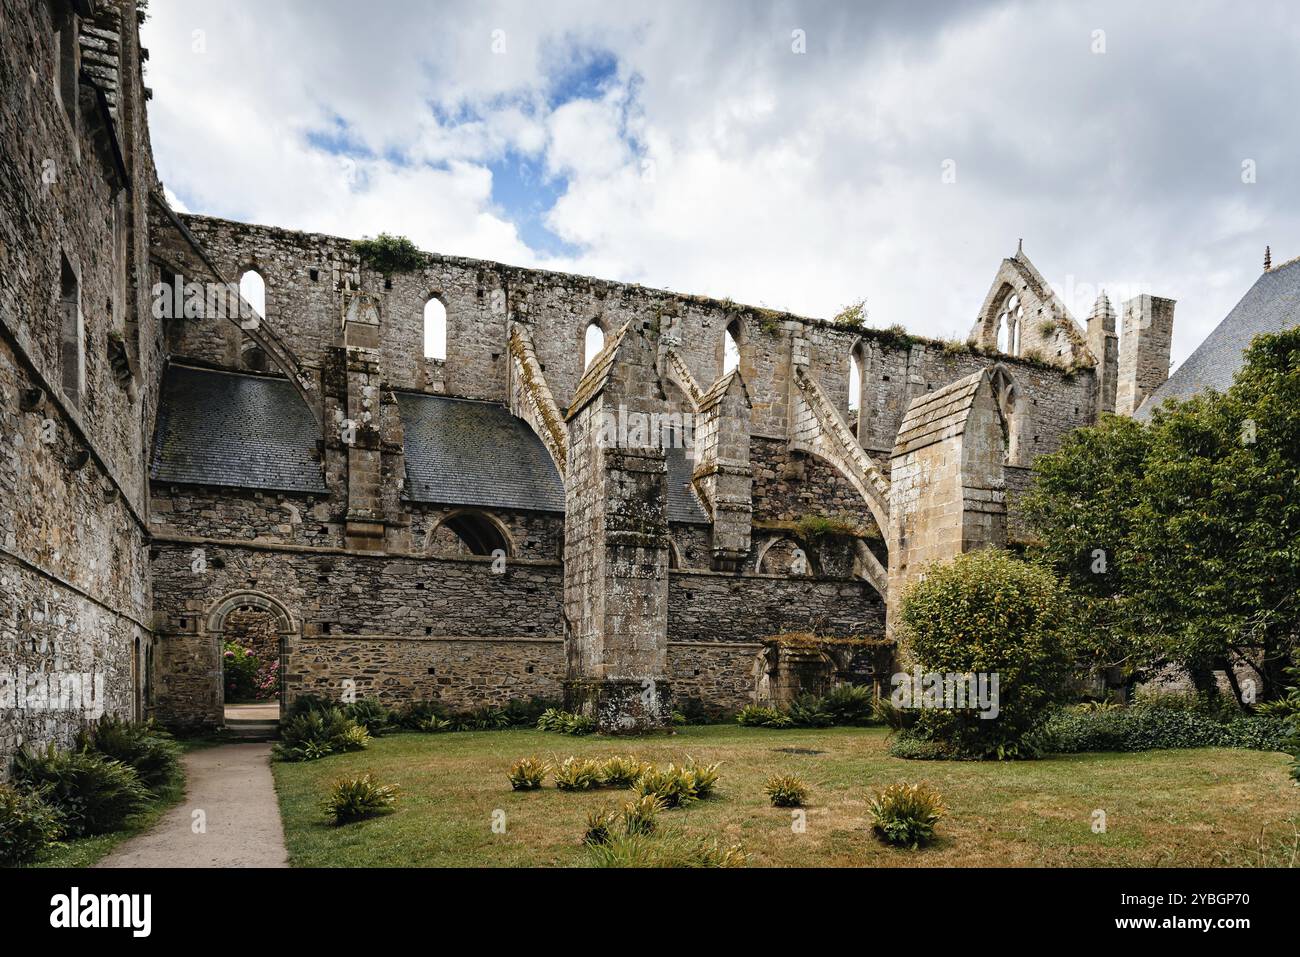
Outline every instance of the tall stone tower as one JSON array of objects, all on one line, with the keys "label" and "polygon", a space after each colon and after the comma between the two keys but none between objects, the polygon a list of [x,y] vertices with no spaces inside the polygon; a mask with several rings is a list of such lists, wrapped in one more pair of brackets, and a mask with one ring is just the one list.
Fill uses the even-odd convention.
[{"label": "tall stone tower", "polygon": [[1118,341],[1115,312],[1104,290],[1097,298],[1087,322],[1087,340],[1089,348],[1097,359],[1096,379],[1098,390],[1098,410],[1102,412],[1116,412],[1118,365]]},{"label": "tall stone tower", "polygon": [[567,706],[594,719],[603,733],[638,733],[671,727],[671,704],[667,675],[667,623],[669,546],[666,455],[661,441],[666,402],[655,367],[655,348],[646,331],[628,322],[612,337],[581,379],[568,414],[568,448],[565,473],[566,494],[564,592],[567,670],[565,692]]},{"label": "tall stone tower", "polygon": [[1116,410],[1119,414],[1131,416],[1151,393],[1168,378],[1175,300],[1143,294],[1128,301],[1123,308],[1123,322],[1119,356]]}]

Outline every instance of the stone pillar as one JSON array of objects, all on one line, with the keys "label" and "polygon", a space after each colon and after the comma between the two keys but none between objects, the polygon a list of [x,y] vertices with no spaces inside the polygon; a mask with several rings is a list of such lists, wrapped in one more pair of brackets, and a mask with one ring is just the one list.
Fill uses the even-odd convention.
[{"label": "stone pillar", "polygon": [[1116,411],[1122,415],[1132,415],[1152,392],[1168,378],[1175,301],[1144,294],[1125,302],[1123,314],[1123,328],[1119,351]]},{"label": "stone pillar", "polygon": [[346,463],[345,545],[349,548],[378,552],[401,545],[400,541],[389,542],[390,535],[400,538],[404,528],[400,521],[400,494],[404,478],[403,455],[403,432],[398,405],[382,384],[379,301],[370,293],[343,290],[343,348],[334,355],[331,396],[327,402],[327,447],[333,447]]},{"label": "stone pillar", "polygon": [[752,471],[750,461],[750,402],[739,372],[734,372],[723,378],[702,397],[695,432],[696,464],[693,473],[694,483],[712,512],[712,562],[714,570],[735,571],[741,567],[749,554],[752,522]]},{"label": "stone pillar", "polygon": [[889,558],[886,632],[893,638],[907,586],[925,574],[927,568],[979,547],[1006,545],[1005,442],[1002,419],[988,369],[916,398],[907,410],[892,454],[888,540]]},{"label": "stone pillar", "polygon": [[1116,408],[1118,368],[1118,337],[1116,331],[1116,316],[1107,296],[1102,292],[1096,301],[1087,323],[1087,343],[1097,360],[1096,379],[1098,392],[1097,405],[1098,412],[1115,412]]},{"label": "stone pillar", "polygon": [[671,699],[667,676],[667,623],[669,540],[667,513],[667,467],[659,430],[667,406],[654,365],[655,351],[644,330],[628,324],[618,331],[580,381],[568,415],[564,583],[567,673],[565,688],[566,707],[594,718],[603,733],[637,733],[671,728]]}]

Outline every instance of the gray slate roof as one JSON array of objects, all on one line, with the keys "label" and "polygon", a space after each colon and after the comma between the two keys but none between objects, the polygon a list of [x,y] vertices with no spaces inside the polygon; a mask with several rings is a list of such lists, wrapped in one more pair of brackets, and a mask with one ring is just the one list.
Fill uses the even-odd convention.
[{"label": "gray slate roof", "polygon": [[[327,492],[319,465],[312,457],[319,434],[314,418],[292,385],[284,379],[174,365],[168,368],[162,387],[151,472],[154,481],[319,493]],[[564,487],[547,450],[527,424],[497,403],[410,394],[397,395],[405,432],[406,496],[410,501],[564,513]],[[692,464],[681,449],[667,451],[669,521],[707,524],[707,516],[689,488]]]},{"label": "gray slate roof", "polygon": [[1225,391],[1232,383],[1233,377],[1243,363],[1244,352],[1256,334],[1282,331],[1300,324],[1300,259],[1262,274],[1241,300],[1167,381],[1157,388],[1138,410],[1135,417],[1144,420],[1149,418],[1153,410],[1169,399],[1184,400],[1206,389]]},{"label": "gray slate roof", "polygon": [[[564,513],[564,490],[562,480],[542,442],[525,422],[498,403],[412,394],[397,395],[405,432],[406,496],[410,501]],[[670,449],[667,454],[668,476],[668,517],[673,522],[707,523],[708,518],[688,487],[692,468],[682,449]]]},{"label": "gray slate roof", "polygon": [[288,380],[171,365],[167,370],[162,386],[150,476],[156,481],[320,493],[327,492],[318,463],[312,459],[319,433],[314,417]]},{"label": "gray slate roof", "polygon": [[527,424],[498,403],[409,394],[397,395],[405,432],[406,496],[410,501],[498,508],[511,508],[563,513],[565,497],[562,481],[544,445]]}]

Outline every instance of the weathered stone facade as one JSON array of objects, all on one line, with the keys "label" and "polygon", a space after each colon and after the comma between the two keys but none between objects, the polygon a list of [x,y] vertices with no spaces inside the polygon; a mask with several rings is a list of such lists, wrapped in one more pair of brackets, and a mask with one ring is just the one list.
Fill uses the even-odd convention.
[{"label": "weathered stone facade", "polygon": [[[903,587],[931,561],[1024,532],[1015,507],[1035,458],[1112,406],[1124,410],[1159,384],[1173,302],[1146,297],[1131,313],[1136,330],[1117,355],[1104,309],[1082,330],[1021,251],[1001,264],[968,345],[932,341],[620,283],[436,254],[388,276],[365,265],[350,240],[173,212],[166,204],[150,156],[135,7],[131,0],[1,0],[9,46],[3,61],[0,270],[0,758],[24,742],[65,741],[100,709],[195,728],[223,722],[220,643],[234,613],[270,616],[283,663],[283,694],[374,694],[391,702],[435,697],[454,709],[536,695],[594,708],[609,731],[661,726],[669,704],[718,713],[762,697],[765,640],[780,632],[881,637]],[[206,417],[188,385],[204,377],[241,401],[242,419],[212,419],[221,434],[194,435],[182,454],[169,443]],[[921,446],[904,435],[932,405],[975,383],[958,432]],[[671,419],[671,441],[601,440],[599,428],[621,408]],[[214,309],[211,291],[233,288],[252,269],[266,282],[264,314]],[[451,436],[430,456],[430,423],[455,421],[497,430],[488,435]],[[425,353],[426,304],[445,307],[445,355]],[[54,705],[79,679],[89,673],[93,701]],[[589,364],[582,346],[590,324],[603,330],[605,353]],[[806,519],[834,519],[836,534],[811,534]],[[739,364],[723,374],[726,337],[737,342]],[[851,370],[857,369],[860,404],[849,408]]]}]

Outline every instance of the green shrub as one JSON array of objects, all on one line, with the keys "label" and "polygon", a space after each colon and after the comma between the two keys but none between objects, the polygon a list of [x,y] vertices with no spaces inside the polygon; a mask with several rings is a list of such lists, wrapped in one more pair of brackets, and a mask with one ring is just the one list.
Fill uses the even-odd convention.
[{"label": "green shrub", "polygon": [[917,848],[932,840],[936,824],[946,812],[939,795],[925,784],[896,783],[887,787],[871,799],[869,805],[873,820],[872,831],[879,839],[891,845]]},{"label": "green shrub", "polygon": [[594,866],[617,868],[704,868],[743,867],[747,862],[746,855],[739,845],[723,846],[713,839],[660,838],[642,834],[614,836],[605,843],[593,846],[591,850]]},{"label": "green shrub", "polygon": [[400,726],[397,713],[380,703],[379,699],[368,697],[345,705],[342,710],[345,715],[368,732],[370,736],[378,737],[396,730]]},{"label": "green shrub", "polygon": [[291,701],[281,719],[282,724],[291,718],[301,714],[326,711],[341,706],[339,701],[320,695],[308,693],[298,695]]},{"label": "green shrub", "polygon": [[970,760],[972,756],[962,754],[954,750],[952,746],[945,742],[922,737],[909,730],[904,730],[892,738],[886,752],[893,757],[914,760]]},{"label": "green shrub", "polygon": [[530,757],[517,760],[509,769],[508,777],[514,790],[534,790],[540,788],[550,768],[549,763]]},{"label": "green shrub", "polygon": [[546,700],[535,696],[528,699],[510,699],[503,710],[509,725],[513,727],[528,727],[535,726],[537,720],[552,704]]},{"label": "green shrub", "polygon": [[254,654],[238,642],[228,641],[223,643],[222,664],[225,700],[229,702],[253,701],[259,698],[258,674],[261,663]]},{"label": "green shrub", "polygon": [[1225,721],[1204,712],[1162,702],[1099,711],[1079,706],[1059,710],[1051,716],[1039,733],[1043,749],[1059,753],[1110,751],[1119,752],[1207,747],[1232,747],[1271,751],[1284,750],[1288,732],[1287,719],[1266,715],[1248,715],[1239,713]]},{"label": "green shrub", "polygon": [[46,802],[38,791],[24,792],[0,782],[0,866],[10,867],[31,862],[46,848],[58,840],[63,830],[61,814]]},{"label": "green shrub", "polygon": [[788,716],[791,724],[797,727],[817,728],[830,727],[834,722],[834,717],[827,709],[823,698],[809,694],[802,694],[795,699],[789,707]]},{"label": "green shrub", "polygon": [[452,716],[451,720],[456,731],[469,731],[502,730],[510,727],[510,719],[503,708],[491,705],[483,705],[473,710]]},{"label": "green shrub", "polygon": [[700,798],[696,785],[696,773],[685,768],[678,768],[672,763],[663,768],[651,765],[646,767],[638,779],[636,786],[641,795],[654,795],[661,801],[665,808],[675,808],[684,806]]},{"label": "green shrub", "polygon": [[[431,700],[409,701],[395,713],[395,720],[399,727],[406,730],[417,731],[431,730],[433,725],[446,719],[445,709],[439,701]],[[450,726],[449,720],[446,724]]]},{"label": "green shrub", "polygon": [[613,835],[618,816],[614,810],[606,808],[589,811],[586,820],[586,828],[584,832],[583,843],[590,845],[604,845],[608,843]]},{"label": "green shrub", "polygon": [[875,711],[876,697],[871,687],[860,685],[844,684],[835,688],[824,697],[822,704],[823,710],[831,715],[832,723],[837,726],[865,726],[875,723]]},{"label": "green shrub", "polygon": [[1287,719],[1300,719],[1300,666],[1292,666],[1283,669],[1293,683],[1285,689],[1281,697],[1276,700],[1259,704],[1255,709],[1256,714]]},{"label": "green shrub", "polygon": [[602,786],[610,788],[628,788],[632,786],[640,775],[644,767],[643,763],[634,757],[630,756],[612,756],[600,764],[600,782]]},{"label": "green shrub", "polygon": [[791,774],[777,774],[770,777],[766,783],[764,789],[774,807],[802,807],[806,801],[808,796],[808,787],[806,783],[796,776]]},{"label": "green shrub", "polygon": [[1063,696],[1069,676],[1069,663],[1062,637],[1061,600],[1055,580],[1048,571],[1026,563],[999,549],[986,548],[961,555],[951,562],[934,567],[905,593],[901,615],[908,649],[923,673],[996,675],[998,679],[998,714],[990,720],[975,709],[923,709],[916,722],[920,737],[948,742],[957,753],[979,757],[1014,758],[1034,754],[1024,739],[1046,719],[1051,705]]},{"label": "green shrub", "polygon": [[94,752],[58,750],[52,743],[43,751],[20,750],[13,760],[12,780],[20,790],[37,794],[60,813],[66,837],[73,838],[107,833],[121,828],[129,817],[145,809],[150,802],[150,793],[132,766]]},{"label": "green shrub", "polygon": [[747,705],[738,712],[736,719],[740,725],[750,727],[785,728],[791,727],[793,723],[789,716],[775,708],[755,705]]},{"label": "green shrub", "polygon": [[339,707],[329,707],[323,710],[306,711],[293,715],[281,724],[281,742],[272,751],[278,760],[291,761],[314,760],[331,754],[364,749],[368,745],[369,735],[366,729],[350,718]]},{"label": "green shrub", "polygon": [[374,270],[389,278],[395,273],[408,272],[421,268],[426,262],[427,258],[410,239],[404,236],[382,232],[376,237],[352,241],[352,248],[366,267]]},{"label": "green shrub", "polygon": [[574,735],[585,735],[595,732],[595,721],[586,716],[561,710],[556,708],[547,708],[539,717],[536,725],[539,730],[556,732]]},{"label": "green shrub", "polygon": [[554,776],[557,789],[568,791],[581,791],[590,790],[599,786],[601,779],[600,775],[601,767],[599,762],[591,759],[579,758],[570,756],[554,769]]},{"label": "green shrub", "polygon": [[334,782],[324,804],[325,812],[335,826],[342,825],[393,811],[399,789],[393,785],[381,785],[374,781],[370,773],[358,777],[344,778]]},{"label": "green shrub", "polygon": [[178,781],[181,775],[179,747],[169,734],[155,727],[152,721],[143,723],[130,722],[110,715],[100,717],[94,726],[81,732],[78,737],[77,750],[90,750],[133,767],[143,785],[156,795]]},{"label": "green shrub", "polygon": [[919,713],[918,711],[897,706],[886,696],[881,696],[875,700],[872,712],[872,717],[875,722],[885,725],[894,732],[899,732],[911,727],[915,724]]}]

